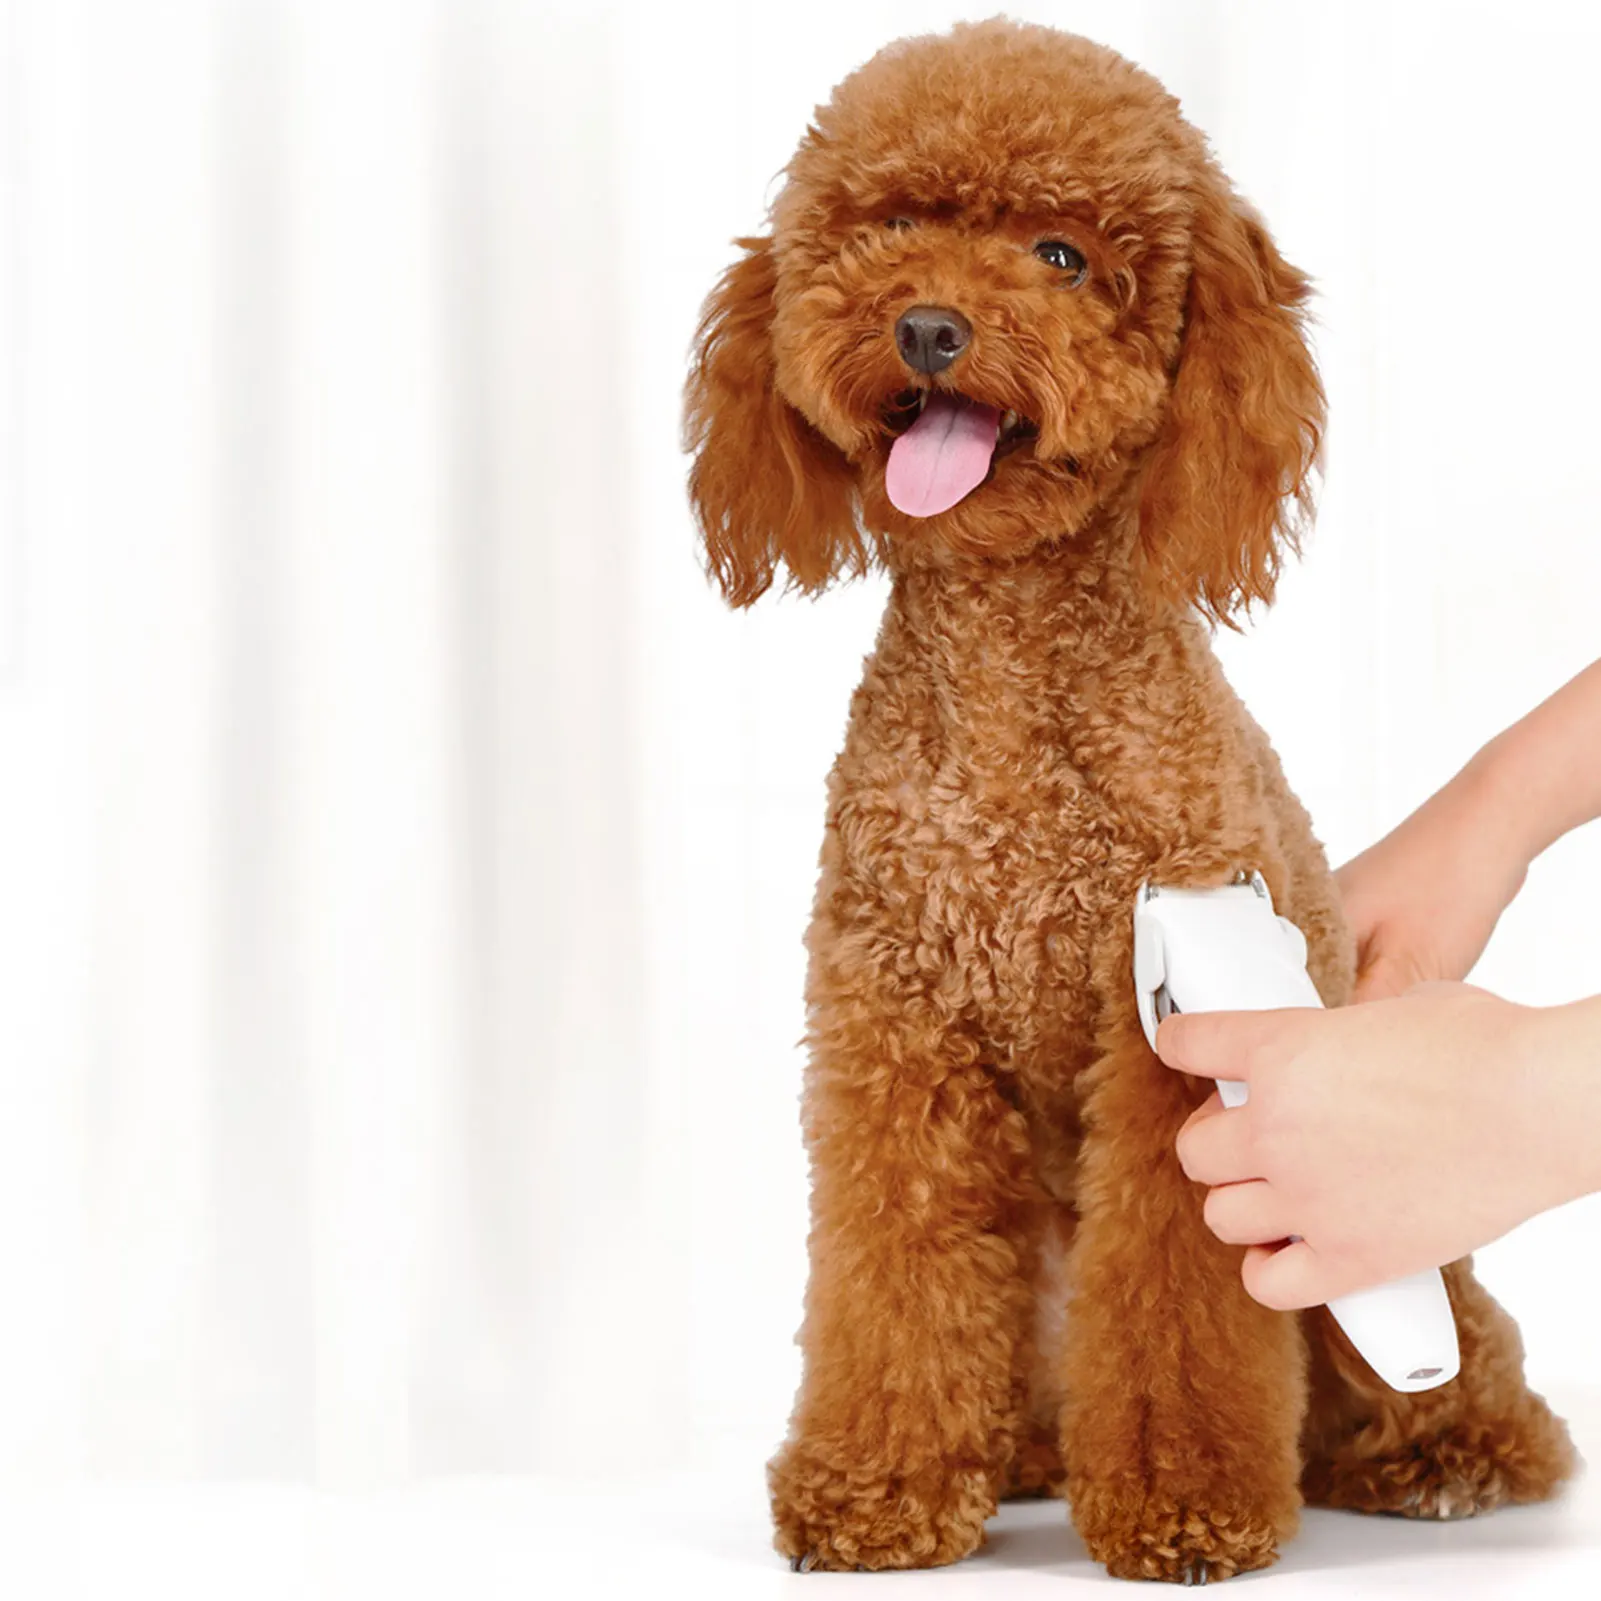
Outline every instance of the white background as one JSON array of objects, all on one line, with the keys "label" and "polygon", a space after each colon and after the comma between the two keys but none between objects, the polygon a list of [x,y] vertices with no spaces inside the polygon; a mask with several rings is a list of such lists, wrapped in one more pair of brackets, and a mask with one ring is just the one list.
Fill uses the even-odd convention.
[{"label": "white background", "polygon": [[[261,1593],[345,1592],[375,1541],[487,1552],[478,1587],[531,1580],[546,1524],[582,1528],[594,1563],[620,1548],[584,1495],[676,1474],[746,1577],[768,1572],[758,1467],[784,1428],[804,1267],[805,1182],[796,1116],[802,949],[827,770],[883,600],[882,582],[729,615],[700,578],[676,445],[678,393],[698,302],[762,211],[815,102],[884,41],[978,11],[865,3],[757,7],[0,0],[0,1479],[11,1486],[0,1565],[80,1540],[55,1593],[169,1565],[208,1526],[219,1561],[271,1545]],[[1119,47],[1167,81],[1320,292],[1318,342],[1333,414],[1321,526],[1272,615],[1223,654],[1339,860],[1397,821],[1489,737],[1597,655],[1597,281],[1600,22],[1578,6],[1130,2],[1023,8]],[[1482,1274],[1522,1320],[1535,1384],[1588,1405],[1601,1202],[1544,1219],[1481,1254]],[[1599,989],[1601,844],[1590,829],[1541,860],[1477,975],[1518,1000],[1549,1004]],[[486,1499],[415,1512],[417,1488],[465,1473]],[[261,1500],[190,1502],[195,1480],[255,1485]]]}]

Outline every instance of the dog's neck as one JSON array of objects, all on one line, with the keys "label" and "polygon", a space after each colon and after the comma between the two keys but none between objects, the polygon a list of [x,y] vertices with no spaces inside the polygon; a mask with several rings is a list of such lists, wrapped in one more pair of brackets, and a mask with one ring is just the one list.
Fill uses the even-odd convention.
[{"label": "dog's neck", "polygon": [[989,748],[1004,760],[1069,723],[1116,713],[1108,701],[1142,683],[1160,697],[1161,687],[1129,671],[1130,663],[1148,662],[1151,675],[1161,676],[1164,664],[1205,644],[1205,628],[1189,610],[1154,596],[1138,569],[1132,526],[1125,523],[1043,547],[1013,561],[921,566],[896,573],[881,643],[896,652],[896,675],[909,671],[931,692],[940,726],[963,743]]},{"label": "dog's neck", "polygon": [[1040,546],[1015,559],[921,564],[895,573],[890,608],[950,678],[975,685],[998,677],[1016,679],[1032,689],[1078,677],[1112,663],[1136,658],[1151,635],[1191,625],[1190,611],[1156,595],[1140,570],[1132,523],[1125,522]]}]

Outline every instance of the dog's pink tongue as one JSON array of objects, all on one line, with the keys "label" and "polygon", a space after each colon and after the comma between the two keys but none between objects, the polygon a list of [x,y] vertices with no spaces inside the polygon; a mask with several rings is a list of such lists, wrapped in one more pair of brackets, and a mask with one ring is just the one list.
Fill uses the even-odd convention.
[{"label": "dog's pink tongue", "polygon": [[1000,414],[996,408],[959,399],[938,391],[930,393],[919,419],[894,442],[886,469],[885,486],[889,499],[898,510],[910,516],[929,517],[951,508],[983,481],[989,469],[999,432]]}]

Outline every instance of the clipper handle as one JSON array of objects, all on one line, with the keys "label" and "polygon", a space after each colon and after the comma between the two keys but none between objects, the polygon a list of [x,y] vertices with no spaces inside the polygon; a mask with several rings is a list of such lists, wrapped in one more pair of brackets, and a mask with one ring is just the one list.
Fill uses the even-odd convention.
[{"label": "clipper handle", "polygon": [[[1456,1376],[1460,1365],[1457,1330],[1440,1270],[1431,1269],[1331,1301],[1327,1308],[1371,1368],[1391,1388],[1400,1392],[1418,1392],[1436,1387]],[[1247,1101],[1247,1086],[1239,1081],[1219,1080],[1218,1089],[1224,1107],[1239,1107]]]}]

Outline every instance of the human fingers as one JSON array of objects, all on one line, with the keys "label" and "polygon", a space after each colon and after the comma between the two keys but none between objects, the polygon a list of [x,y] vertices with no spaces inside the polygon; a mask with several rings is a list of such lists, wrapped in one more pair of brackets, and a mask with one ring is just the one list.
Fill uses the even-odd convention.
[{"label": "human fingers", "polygon": [[1215,1011],[1172,1015],[1161,1023],[1156,1034],[1156,1052],[1166,1065],[1197,1076],[1248,1081],[1263,1063],[1280,1060],[1304,1028],[1306,1017],[1319,1015],[1303,1008],[1260,1011]]},{"label": "human fingers", "polygon": [[1259,1178],[1252,1149],[1247,1108],[1227,1109],[1200,1119],[1192,1117],[1178,1133],[1176,1147],[1181,1166],[1188,1177],[1209,1187]]},{"label": "human fingers", "polygon": [[1218,1240],[1231,1245],[1268,1245],[1288,1240],[1294,1232],[1292,1221],[1285,1214],[1282,1196],[1266,1181],[1253,1180],[1222,1185],[1211,1189],[1203,1206],[1203,1220]]},{"label": "human fingers", "polygon": [[1247,1250],[1240,1270],[1246,1291],[1262,1305],[1277,1310],[1289,1311],[1322,1304],[1330,1298],[1324,1286],[1328,1276],[1316,1253],[1303,1241],[1294,1241],[1280,1246],[1253,1244]]}]

